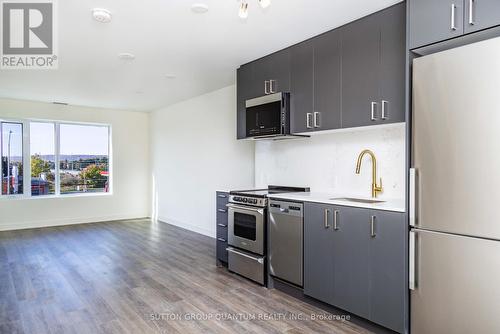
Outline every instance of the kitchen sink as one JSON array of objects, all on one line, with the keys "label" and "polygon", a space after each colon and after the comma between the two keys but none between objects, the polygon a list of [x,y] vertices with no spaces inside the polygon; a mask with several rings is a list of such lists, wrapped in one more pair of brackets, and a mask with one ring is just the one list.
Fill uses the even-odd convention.
[{"label": "kitchen sink", "polygon": [[342,197],[338,198],[330,198],[330,200],[343,201],[354,202],[368,204],[370,204],[383,203],[387,201],[372,199],[365,199],[355,198],[345,197]]}]

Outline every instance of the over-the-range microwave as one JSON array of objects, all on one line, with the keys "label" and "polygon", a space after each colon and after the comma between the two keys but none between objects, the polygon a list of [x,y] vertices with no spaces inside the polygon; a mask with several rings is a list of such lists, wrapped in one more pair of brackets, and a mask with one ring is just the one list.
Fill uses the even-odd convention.
[{"label": "over-the-range microwave", "polygon": [[246,101],[246,138],[257,139],[284,139],[290,137],[298,137],[290,133],[290,93],[285,93],[281,92],[247,100]]}]

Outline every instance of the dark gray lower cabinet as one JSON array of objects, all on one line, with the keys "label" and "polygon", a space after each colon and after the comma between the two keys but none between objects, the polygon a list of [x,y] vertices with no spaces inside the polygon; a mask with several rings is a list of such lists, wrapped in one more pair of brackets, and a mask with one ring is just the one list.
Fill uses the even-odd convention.
[{"label": "dark gray lower cabinet", "polygon": [[306,203],[304,211],[304,276],[304,293],[312,297],[332,305],[333,301],[334,266],[333,257],[333,238],[332,225],[329,218],[332,214],[332,207],[328,205],[311,203]]},{"label": "dark gray lower cabinet", "polygon": [[334,241],[334,297],[333,301],[334,305],[365,318],[369,318],[370,311],[370,241],[369,210],[365,209],[342,207],[338,212],[338,221],[337,225],[338,229],[334,231],[335,236]]},{"label": "dark gray lower cabinet", "polygon": [[407,228],[404,218],[404,214],[395,212],[379,211],[371,211],[370,213],[374,218],[374,236],[370,238],[370,294],[371,298],[370,303],[370,320],[399,332],[403,332],[405,319],[403,311],[405,308],[405,298],[407,277],[405,268]]},{"label": "dark gray lower cabinet", "polygon": [[305,203],[304,235],[304,294],[343,309],[401,333],[405,331],[406,271],[406,249],[407,229],[404,213],[310,203]]},{"label": "dark gray lower cabinet", "polygon": [[228,220],[227,206],[229,194],[225,192],[217,192],[216,195],[216,252],[217,264],[222,264],[227,263],[228,259],[227,251],[228,227],[227,228]]}]

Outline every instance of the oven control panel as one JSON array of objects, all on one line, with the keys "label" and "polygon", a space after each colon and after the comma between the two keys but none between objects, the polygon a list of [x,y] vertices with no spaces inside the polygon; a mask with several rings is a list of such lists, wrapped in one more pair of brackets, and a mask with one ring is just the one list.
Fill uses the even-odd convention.
[{"label": "oven control panel", "polygon": [[252,206],[265,207],[267,206],[267,198],[258,198],[245,196],[231,195],[228,202],[232,203],[248,205]]}]

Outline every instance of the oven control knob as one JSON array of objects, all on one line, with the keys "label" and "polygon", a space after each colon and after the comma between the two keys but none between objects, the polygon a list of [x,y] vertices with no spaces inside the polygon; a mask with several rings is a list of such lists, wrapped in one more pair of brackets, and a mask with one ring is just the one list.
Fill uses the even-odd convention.
[{"label": "oven control knob", "polygon": [[244,203],[247,203],[248,201],[247,197],[246,199],[245,197],[243,200]]}]

